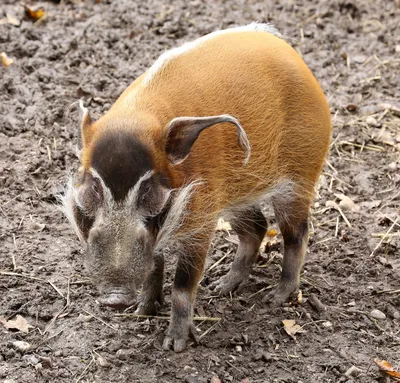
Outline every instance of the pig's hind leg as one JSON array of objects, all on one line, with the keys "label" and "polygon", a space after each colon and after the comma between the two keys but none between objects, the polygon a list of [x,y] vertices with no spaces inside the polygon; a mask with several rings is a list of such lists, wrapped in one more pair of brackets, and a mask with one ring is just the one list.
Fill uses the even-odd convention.
[{"label": "pig's hind leg", "polygon": [[258,256],[260,246],[267,229],[267,222],[260,208],[258,206],[236,214],[230,223],[233,229],[237,234],[239,239],[239,244],[236,255],[229,272],[210,287],[215,287],[216,291],[223,295],[228,293],[238,288],[241,283],[247,279]]},{"label": "pig's hind leg", "polygon": [[303,191],[303,195],[299,194],[293,194],[287,198],[283,196],[277,196],[272,198],[272,202],[277,220],[283,237],[284,249],[281,277],[276,289],[267,294],[264,300],[272,303],[276,305],[280,305],[286,301],[290,295],[298,290],[300,283],[300,275],[304,260],[307,245],[309,229],[308,228],[308,222],[309,210],[311,202],[311,192]]}]

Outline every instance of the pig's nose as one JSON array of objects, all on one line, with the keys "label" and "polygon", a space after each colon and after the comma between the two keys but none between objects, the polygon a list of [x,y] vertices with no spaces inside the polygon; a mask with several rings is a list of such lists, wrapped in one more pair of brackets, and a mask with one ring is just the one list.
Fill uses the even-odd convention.
[{"label": "pig's nose", "polygon": [[100,304],[108,306],[118,310],[124,309],[131,306],[135,303],[135,293],[131,292],[126,289],[117,289],[113,288],[115,289],[110,289],[104,292],[98,299]]}]

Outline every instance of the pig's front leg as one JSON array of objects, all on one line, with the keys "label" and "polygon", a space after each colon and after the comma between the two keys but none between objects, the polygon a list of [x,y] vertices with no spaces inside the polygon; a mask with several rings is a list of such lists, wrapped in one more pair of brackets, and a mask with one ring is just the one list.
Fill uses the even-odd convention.
[{"label": "pig's front leg", "polygon": [[163,292],[164,270],[164,258],[162,253],[160,251],[154,255],[154,266],[152,270],[147,278],[144,282],[142,292],[139,299],[139,304],[135,314],[144,315],[156,315],[158,311],[158,308],[162,305],[163,301]]},{"label": "pig's front leg", "polygon": [[191,243],[182,244],[178,260],[172,292],[172,297],[171,320],[167,334],[163,343],[163,348],[166,350],[172,349],[176,352],[180,352],[184,350],[188,339],[190,335],[194,336],[193,315],[193,311],[197,290],[198,284],[203,272],[207,250],[209,246],[212,230],[210,232],[200,237],[196,236],[196,238],[191,237],[187,240]]}]

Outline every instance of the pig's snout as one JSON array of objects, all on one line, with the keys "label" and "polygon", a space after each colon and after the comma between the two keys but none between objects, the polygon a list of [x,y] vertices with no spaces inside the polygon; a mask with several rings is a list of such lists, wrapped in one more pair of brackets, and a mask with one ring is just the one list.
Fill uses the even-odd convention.
[{"label": "pig's snout", "polygon": [[114,288],[105,290],[98,300],[100,304],[108,306],[118,310],[124,309],[128,307],[133,305],[136,301],[136,295],[135,293],[124,288]]}]

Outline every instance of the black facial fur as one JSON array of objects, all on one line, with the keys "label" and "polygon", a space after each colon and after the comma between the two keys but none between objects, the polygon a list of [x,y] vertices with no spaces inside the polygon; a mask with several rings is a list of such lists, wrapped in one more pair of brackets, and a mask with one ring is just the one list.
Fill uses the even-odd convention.
[{"label": "black facial fur", "polygon": [[127,195],[129,191],[145,173],[153,168],[152,157],[148,149],[132,132],[128,132],[121,130],[112,130],[105,134],[95,143],[92,156],[92,166],[99,174],[110,189],[115,201],[117,202],[123,200]]}]

